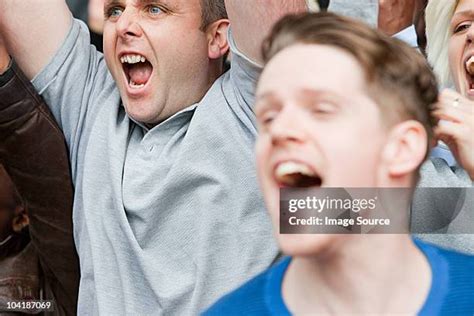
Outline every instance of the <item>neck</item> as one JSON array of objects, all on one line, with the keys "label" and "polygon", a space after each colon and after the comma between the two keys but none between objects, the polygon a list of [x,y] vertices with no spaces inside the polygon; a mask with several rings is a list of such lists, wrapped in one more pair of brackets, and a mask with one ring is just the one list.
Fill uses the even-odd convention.
[{"label": "neck", "polygon": [[308,257],[295,257],[292,261],[285,276],[282,287],[282,291],[285,302],[291,311],[296,314],[302,314],[323,313],[327,314],[374,313],[417,313],[425,300],[430,288],[431,278],[431,272],[429,264],[423,254],[413,243],[408,235],[353,235],[341,237],[331,248],[316,256]]},{"label": "neck", "polygon": [[166,104],[165,108],[156,122],[151,123],[141,122],[146,128],[151,129],[163,122],[175,114],[192,105],[201,101],[217,79],[223,74],[222,59],[217,60],[219,61],[210,61],[210,66],[209,64],[207,75],[203,76],[199,83],[201,84],[196,84],[193,88],[193,95],[187,95],[185,98],[175,99]]},{"label": "neck", "polygon": [[208,81],[208,86],[210,87],[224,72],[224,57],[223,57],[216,60],[214,60],[210,61],[209,71],[208,76],[209,80]]}]

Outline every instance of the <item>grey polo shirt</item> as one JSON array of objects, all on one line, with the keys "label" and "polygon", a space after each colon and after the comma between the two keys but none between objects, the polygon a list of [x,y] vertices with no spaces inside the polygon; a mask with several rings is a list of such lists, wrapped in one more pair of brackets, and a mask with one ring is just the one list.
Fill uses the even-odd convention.
[{"label": "grey polo shirt", "polygon": [[277,254],[277,248],[271,233],[271,226],[257,183],[254,158],[254,141],[257,134],[253,109],[254,85],[261,69],[240,54],[232,42],[233,60],[232,69],[219,78],[200,102],[185,109],[150,130],[135,124],[126,114],[116,86],[106,66],[103,56],[90,46],[87,28],[83,23],[75,20],[65,41],[52,60],[32,82],[46,100],[64,133],[69,147],[75,192],[73,217],[75,242],[80,257],[81,275],[78,315],[115,315],[196,314],[222,295],[269,266]]}]

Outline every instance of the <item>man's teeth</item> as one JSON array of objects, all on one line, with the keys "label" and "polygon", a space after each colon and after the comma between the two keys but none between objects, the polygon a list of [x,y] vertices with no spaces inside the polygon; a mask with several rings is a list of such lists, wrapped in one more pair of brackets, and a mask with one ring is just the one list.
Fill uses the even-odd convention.
[{"label": "man's teeth", "polygon": [[135,64],[136,63],[142,62],[142,63],[146,61],[146,59],[144,56],[138,55],[125,55],[120,58],[121,63]]},{"label": "man's teeth", "polygon": [[290,175],[299,173],[300,174],[308,176],[315,176],[314,172],[307,166],[303,164],[295,162],[287,162],[279,164],[276,170],[276,174],[277,178],[281,178]]},{"label": "man's teeth", "polygon": [[466,64],[466,68],[467,72],[471,75],[474,75],[474,56],[472,56],[467,60]]}]

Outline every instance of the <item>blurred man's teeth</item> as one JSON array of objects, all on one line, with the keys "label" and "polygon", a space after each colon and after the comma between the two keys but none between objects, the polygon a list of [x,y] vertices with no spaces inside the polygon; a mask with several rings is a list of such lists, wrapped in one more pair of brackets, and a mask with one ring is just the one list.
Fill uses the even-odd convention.
[{"label": "blurred man's teeth", "polygon": [[138,89],[143,87],[146,85],[144,84],[136,84],[135,82],[131,81],[130,82],[130,87],[134,89]]},{"label": "blurred man's teeth", "polygon": [[467,72],[471,75],[474,75],[474,56],[472,56],[467,60],[466,64],[466,68]]},{"label": "blurred man's teeth", "polygon": [[280,186],[289,187],[305,188],[314,187],[320,187],[322,184],[322,178],[317,174],[308,166],[304,164],[296,162],[286,162],[278,165],[275,171],[275,176],[276,180]]},{"label": "blurred man's teeth", "polygon": [[276,174],[277,178],[280,178],[297,173],[309,176],[313,176],[315,175],[309,167],[303,164],[294,162],[287,162],[279,164],[276,170]]}]

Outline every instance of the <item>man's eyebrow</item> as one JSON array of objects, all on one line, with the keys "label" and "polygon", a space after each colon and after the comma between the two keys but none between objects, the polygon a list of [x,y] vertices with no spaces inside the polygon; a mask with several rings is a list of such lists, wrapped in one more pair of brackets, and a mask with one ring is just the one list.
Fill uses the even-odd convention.
[{"label": "man's eyebrow", "polygon": [[303,96],[307,97],[318,98],[325,94],[323,92],[319,90],[308,88],[303,88],[305,89],[301,89],[300,92]]},{"label": "man's eyebrow", "polygon": [[299,92],[299,94],[303,96],[303,97],[317,99],[338,99],[337,95],[330,91],[318,89],[310,88],[302,88]]},{"label": "man's eyebrow", "polygon": [[[165,0],[135,0],[136,4],[140,5],[151,4],[159,4],[170,5],[169,1]],[[105,6],[115,5],[122,4],[126,0],[106,0],[105,2]]]},{"label": "man's eyebrow", "polygon": [[257,114],[267,109],[280,104],[280,102],[277,97],[275,93],[271,92],[266,92],[256,96],[255,102],[256,108],[255,106],[256,114]]},{"label": "man's eyebrow", "polygon": [[261,94],[260,94],[256,96],[256,101],[263,101],[268,99],[272,99],[274,100],[276,98],[274,93],[272,92],[266,92]]},{"label": "man's eyebrow", "polygon": [[135,0],[139,5],[154,4],[161,4],[169,6],[172,4],[167,0]]},{"label": "man's eyebrow", "polygon": [[121,3],[123,1],[121,0],[106,0],[104,4],[105,6],[116,5]]}]

